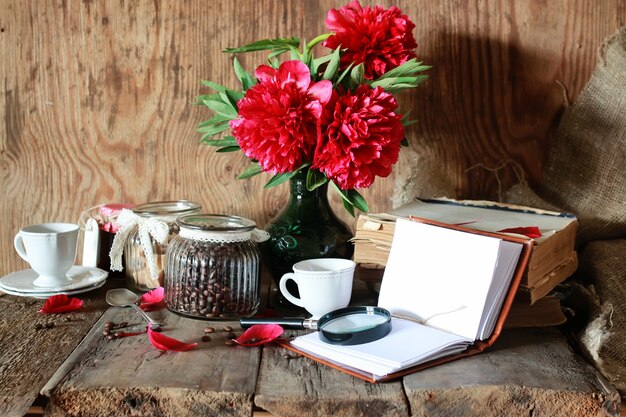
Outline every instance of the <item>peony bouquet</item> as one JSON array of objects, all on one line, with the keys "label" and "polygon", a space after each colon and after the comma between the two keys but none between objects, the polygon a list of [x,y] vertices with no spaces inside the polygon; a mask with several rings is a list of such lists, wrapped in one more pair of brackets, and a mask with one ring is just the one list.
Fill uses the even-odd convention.
[{"label": "peony bouquet", "polygon": [[[218,152],[242,151],[253,162],[238,178],[249,178],[262,172],[274,174],[264,188],[281,184],[301,172],[306,172],[306,187],[312,190],[328,182],[341,196],[344,207],[353,215],[356,208],[367,213],[368,205],[356,189],[369,187],[377,176],[387,177],[398,159],[400,147],[406,144],[405,127],[412,122],[398,111],[398,102],[393,93],[415,87],[427,78],[422,72],[430,68],[417,61],[415,51],[417,44],[412,32],[415,26],[399,8],[362,7],[357,0],[342,8],[329,10],[325,23],[331,33],[321,35],[307,43],[297,38],[282,38],[257,41],[242,47],[225,49],[226,54],[268,50],[267,64],[257,66],[252,77],[234,58],[234,70],[242,86],[242,90],[234,90],[209,81],[203,81],[215,94],[198,96],[198,103],[207,107],[215,113],[212,118],[199,124],[198,131],[203,134],[202,143],[219,147]],[[319,44],[327,49],[326,54],[317,56],[313,51]],[[227,129],[232,132],[230,136],[221,136]]]}]

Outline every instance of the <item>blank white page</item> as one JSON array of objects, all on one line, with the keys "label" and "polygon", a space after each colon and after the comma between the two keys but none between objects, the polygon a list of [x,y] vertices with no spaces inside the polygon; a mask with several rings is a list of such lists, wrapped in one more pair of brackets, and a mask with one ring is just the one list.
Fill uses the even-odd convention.
[{"label": "blank white page", "polygon": [[426,325],[475,340],[481,328],[481,319],[486,304],[500,249],[501,239],[460,231],[399,218],[397,222],[391,249],[381,286],[378,305],[394,313],[426,321]]}]

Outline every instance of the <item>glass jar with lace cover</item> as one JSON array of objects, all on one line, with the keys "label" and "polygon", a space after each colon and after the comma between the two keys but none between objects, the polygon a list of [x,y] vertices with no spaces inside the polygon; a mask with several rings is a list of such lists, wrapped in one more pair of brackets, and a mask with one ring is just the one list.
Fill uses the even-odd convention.
[{"label": "glass jar with lace cover", "polygon": [[127,210],[123,211],[118,220],[123,226],[115,237],[121,241],[118,246],[114,240],[111,252],[112,263],[115,262],[116,255],[121,256],[121,246],[123,246],[124,258],[124,269],[127,285],[130,289],[143,292],[148,291],[163,285],[164,281],[164,273],[168,243],[178,232],[179,228],[175,220],[180,216],[200,212],[201,205],[194,202],[183,200],[144,203],[137,206],[131,211]]},{"label": "glass jar with lace cover", "polygon": [[251,316],[256,313],[260,302],[260,250],[257,242],[265,240],[270,236],[265,232],[257,229],[254,221],[240,217],[210,214],[185,215],[176,221],[181,231],[172,240],[168,248],[165,275],[165,299],[168,309],[177,313],[195,318],[212,319],[228,319]]}]

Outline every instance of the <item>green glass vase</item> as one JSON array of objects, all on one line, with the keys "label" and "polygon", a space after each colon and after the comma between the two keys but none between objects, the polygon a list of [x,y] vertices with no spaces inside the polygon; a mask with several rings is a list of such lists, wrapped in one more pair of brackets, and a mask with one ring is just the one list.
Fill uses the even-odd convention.
[{"label": "green glass vase", "polygon": [[[338,258],[351,259],[354,251],[353,244],[348,240],[352,238],[351,229],[332,212],[327,196],[328,184],[325,184],[310,192],[306,186],[306,173],[299,173],[290,180],[290,196],[286,205],[280,213],[267,224],[266,230],[270,234],[270,238],[266,245],[266,261],[272,277],[277,287],[282,275],[288,272],[292,272],[292,265],[302,260],[316,258]],[[279,306],[291,309],[299,309],[283,297],[279,290],[275,300]],[[293,295],[299,296],[296,284],[290,279],[286,285]]]}]

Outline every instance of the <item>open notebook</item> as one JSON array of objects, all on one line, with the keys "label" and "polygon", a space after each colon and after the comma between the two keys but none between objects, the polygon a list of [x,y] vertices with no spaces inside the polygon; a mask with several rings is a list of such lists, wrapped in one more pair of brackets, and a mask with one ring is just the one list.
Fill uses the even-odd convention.
[{"label": "open notebook", "polygon": [[436,364],[481,351],[497,338],[528,259],[532,243],[522,239],[419,219],[398,219],[388,263],[382,281],[378,305],[389,310],[394,315],[391,332],[380,340],[356,346],[340,346],[328,344],[320,340],[316,332],[293,339],[288,347],[315,359],[371,381],[385,380],[416,370],[423,364]]}]

